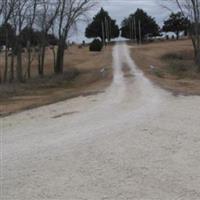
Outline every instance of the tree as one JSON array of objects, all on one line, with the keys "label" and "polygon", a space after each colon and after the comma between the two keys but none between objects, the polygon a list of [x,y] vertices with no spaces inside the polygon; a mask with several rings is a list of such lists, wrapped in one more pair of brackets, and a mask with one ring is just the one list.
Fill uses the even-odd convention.
[{"label": "tree", "polygon": [[34,58],[33,49],[33,47],[35,47],[41,44],[40,40],[42,33],[38,31],[36,31],[29,25],[30,26],[26,26],[21,32],[19,37],[21,38],[21,43],[23,48],[26,48],[27,60],[27,66],[25,74],[26,75],[29,80],[31,77],[31,65]]},{"label": "tree", "polygon": [[[4,35],[4,45],[6,46],[5,53],[5,59],[4,76],[4,82],[8,81],[7,80],[8,64],[8,49],[10,44],[9,35],[12,31],[11,29],[12,29],[8,22],[9,22],[10,19],[13,12],[14,12],[16,4],[16,0],[1,0],[0,3],[0,22],[2,26]],[[0,73],[0,83],[1,81],[1,71]]]},{"label": "tree", "polygon": [[190,23],[188,19],[189,18],[184,17],[181,12],[177,12],[179,13],[172,13],[169,18],[170,19],[168,19],[164,22],[163,31],[170,32],[168,31],[174,32],[176,33],[177,41],[179,38],[180,32],[183,31],[187,31],[189,27]]},{"label": "tree", "polygon": [[10,20],[15,30],[16,36],[17,34],[17,39],[16,39],[14,48],[15,48],[17,62],[16,65],[16,70],[17,80],[21,82],[25,81],[24,80],[23,68],[22,63],[22,54],[23,50],[21,34],[22,30],[27,26],[27,17],[29,16],[30,10],[31,10],[33,6],[32,3],[34,1],[26,0],[15,0],[15,6],[11,16],[11,20]]},{"label": "tree", "polygon": [[[173,0],[173,2],[171,0],[168,2],[173,3],[177,3],[176,4],[179,8],[181,13],[190,21],[190,34],[192,41],[194,50],[195,60],[195,61],[198,66],[198,70],[200,73],[200,0]],[[165,4],[164,7],[166,7]]]},{"label": "tree", "polygon": [[41,33],[38,55],[38,72],[40,76],[43,76],[44,74],[44,65],[46,50],[47,43],[47,39],[48,33],[53,26],[56,21],[56,20],[59,15],[61,3],[63,0],[56,1],[52,0],[40,0],[41,2],[40,9],[38,10],[37,15],[36,22],[39,28]]},{"label": "tree", "polygon": [[8,51],[10,47],[11,49],[12,45],[12,44],[16,37],[15,38],[15,33],[12,26],[8,23],[7,24],[3,24],[0,28],[0,46],[5,46],[5,61],[4,72],[3,79],[5,83],[7,81],[8,67]]},{"label": "tree", "polygon": [[15,33],[13,27],[12,28],[11,24],[7,23],[8,24],[2,24],[4,25],[0,26],[0,46],[6,46],[6,44],[8,48],[12,46],[11,45],[12,42],[15,38]]},{"label": "tree", "polygon": [[85,17],[88,11],[92,9],[96,3],[96,1],[94,0],[59,0],[61,3],[59,12],[58,23],[58,44],[56,60],[56,65],[54,71],[56,73],[62,73],[63,71],[64,58],[64,54],[66,46],[66,42],[69,35],[70,30],[76,25],[76,23]]},{"label": "tree", "polygon": [[53,34],[48,34],[47,37],[47,41],[48,45],[54,46],[58,45],[58,41],[57,37]]},{"label": "tree", "polygon": [[129,39],[133,39],[136,38],[138,42],[140,39],[140,34],[141,36],[141,40],[145,40],[144,39],[147,34],[150,34],[154,36],[159,35],[159,27],[155,20],[155,19],[150,16],[145,12],[141,9],[137,9],[137,11],[133,14],[132,14],[127,18],[126,18],[122,21],[121,36]]},{"label": "tree", "polygon": [[[31,78],[31,63],[33,59],[32,58],[31,53],[32,55],[32,51],[31,49],[32,45],[35,45],[38,41],[35,33],[33,29],[34,22],[35,22],[37,7],[39,4],[40,0],[34,0],[30,1],[31,10],[29,7],[29,13],[26,17],[27,21],[27,25],[25,29],[21,32],[24,33],[25,33],[24,36],[26,40],[26,44],[25,44],[27,49],[28,59],[27,70],[27,74],[28,78]],[[23,41],[23,36],[22,38],[22,43]]]},{"label": "tree", "polygon": [[30,46],[35,46],[39,45],[40,38],[41,34],[40,32],[34,30],[33,28],[25,27],[20,34],[21,40],[21,41],[23,48],[26,48],[28,44],[29,42],[30,44]]},{"label": "tree", "polygon": [[[16,72],[16,79],[23,83],[26,78],[31,78],[31,64],[37,51],[38,67],[38,71],[41,76],[44,72],[44,67],[46,47],[50,45],[54,56],[54,69],[55,73],[63,73],[63,66],[64,54],[66,46],[66,42],[69,36],[70,31],[75,27],[78,21],[85,19],[87,12],[92,9],[98,0],[26,0],[0,0],[0,44],[6,46],[5,55],[4,77],[5,82],[7,79],[7,74],[10,73],[10,81],[14,80],[15,77],[14,72]],[[36,52],[31,50],[37,45]],[[0,83],[2,74],[0,70]],[[27,56],[27,60],[23,58]],[[58,31],[55,34],[54,31]],[[58,45],[58,48],[54,47]],[[16,65],[16,71],[14,68]],[[9,62],[10,64],[10,70],[9,67]]]},{"label": "tree", "polygon": [[101,9],[94,17],[92,23],[90,23],[86,29],[85,34],[86,37],[89,38],[93,38],[100,37],[103,43],[106,38],[109,42],[112,38],[116,38],[119,37],[119,29],[117,25],[116,26],[116,21],[112,19],[109,15],[107,11],[105,11],[102,7]]},{"label": "tree", "polygon": [[17,0],[1,0],[0,3],[0,20],[1,24],[7,24],[11,17],[11,16],[15,9],[16,3],[17,5]]},{"label": "tree", "polygon": [[89,48],[91,52],[92,51],[101,51],[103,47],[103,46],[102,42],[98,39],[94,39],[90,44]]}]

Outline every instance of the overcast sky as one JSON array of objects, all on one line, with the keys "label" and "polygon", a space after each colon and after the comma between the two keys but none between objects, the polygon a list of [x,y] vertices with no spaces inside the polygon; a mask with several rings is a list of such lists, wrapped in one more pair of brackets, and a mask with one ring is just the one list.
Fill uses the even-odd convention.
[{"label": "overcast sky", "polygon": [[[135,12],[137,8],[140,8],[144,10],[150,15],[156,19],[157,23],[161,26],[162,26],[164,20],[169,16],[170,12],[170,11],[160,5],[162,5],[164,1],[166,3],[164,4],[172,10],[177,11],[177,7],[173,4],[172,0],[167,3],[166,0],[100,0],[100,3],[97,8],[90,12],[89,17],[92,19],[95,14],[99,11],[100,7],[102,7],[107,11],[108,11],[110,15],[114,20],[115,18],[119,27],[121,23],[124,18],[129,16],[130,14]],[[78,25],[78,33],[74,33],[72,38],[71,36],[71,40],[79,41],[80,42],[84,39],[85,39],[84,35],[85,27],[88,26],[84,23],[82,23]]]}]

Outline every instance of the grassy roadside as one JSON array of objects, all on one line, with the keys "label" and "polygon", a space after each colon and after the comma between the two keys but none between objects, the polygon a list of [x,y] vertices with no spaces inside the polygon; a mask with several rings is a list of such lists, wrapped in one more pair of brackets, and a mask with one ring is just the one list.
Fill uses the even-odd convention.
[{"label": "grassy roadside", "polygon": [[164,88],[171,91],[176,94],[189,95],[200,95],[200,75],[197,71],[197,67],[194,62],[194,58],[192,44],[190,40],[183,40],[179,41],[171,41],[147,44],[140,47],[131,49],[131,54],[135,61],[138,66],[144,71],[145,75],[149,78],[154,82]]},{"label": "grassy roadside", "polygon": [[[69,51],[65,58],[65,73],[62,75],[47,75],[43,78],[35,77],[31,79],[31,80],[24,84],[19,84],[19,83],[3,85],[0,86],[0,116],[4,116],[24,110],[33,108],[49,104],[79,96],[83,96],[92,95],[104,91],[104,88],[108,86],[112,79],[112,45],[103,50],[102,52],[96,53],[89,52],[87,48],[80,49],[75,47]],[[100,71],[103,67],[105,72]]]}]

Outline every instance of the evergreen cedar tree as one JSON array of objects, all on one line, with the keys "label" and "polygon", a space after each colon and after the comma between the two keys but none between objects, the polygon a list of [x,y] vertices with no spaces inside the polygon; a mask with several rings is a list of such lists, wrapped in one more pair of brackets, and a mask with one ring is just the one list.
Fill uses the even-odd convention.
[{"label": "evergreen cedar tree", "polygon": [[0,46],[2,46],[6,45],[7,42],[7,46],[10,47],[12,46],[12,44],[16,38],[15,36],[15,32],[11,25],[8,23],[5,24],[1,26],[0,27]]},{"label": "evergreen cedar tree", "polygon": [[[21,32],[20,36],[21,40],[21,45],[24,47],[26,47],[29,41],[30,43],[30,45],[35,47],[36,46],[40,45],[42,36],[42,32],[38,31],[35,31],[34,29],[27,27],[25,27]],[[8,47],[12,47],[14,45],[15,41],[18,36],[15,35],[15,31],[14,30],[10,24],[5,24],[0,27],[0,46],[2,46],[6,44],[6,36],[7,38]],[[58,41],[58,40],[55,35],[51,34],[47,34],[47,36],[45,37],[47,41],[46,40],[46,45],[57,45]]]},{"label": "evergreen cedar tree", "polygon": [[[102,41],[103,39],[102,23],[103,23],[104,29],[104,33],[105,39],[111,40],[110,39],[119,37],[119,28],[116,24],[116,20],[114,20],[109,16],[108,12],[101,8],[101,9],[93,19],[92,23],[90,23],[86,29],[85,34],[86,37],[89,38],[97,38],[97,37],[101,38]],[[107,27],[109,27],[109,32],[108,30],[109,35],[107,39],[106,28]],[[106,27],[106,22],[108,24]]]},{"label": "evergreen cedar tree", "polygon": [[39,31],[35,31],[34,29],[26,27],[26,28],[23,29],[21,33],[22,43],[23,47],[26,47],[28,42],[29,41],[31,45],[32,46],[36,46],[40,45],[42,41],[41,41],[44,37],[45,38],[46,42],[46,46],[51,45],[55,46],[56,45],[58,44],[58,40],[56,36],[52,34],[48,34],[44,36],[46,37],[43,36],[43,33]]},{"label": "evergreen cedar tree", "polygon": [[[122,22],[121,27],[121,36],[125,38],[131,39],[135,38],[135,32],[136,34],[137,41],[139,41],[139,20],[141,24],[141,39],[144,40],[145,36],[148,34],[155,36],[159,35],[160,28],[159,27],[155,20],[155,19],[150,16],[144,11],[141,9],[137,9],[135,13],[130,15],[127,19],[126,17]],[[132,26],[132,31],[131,32],[131,28]],[[130,25],[131,23],[132,25],[131,27]],[[136,26],[136,31],[135,29]],[[135,24],[134,22],[135,20]]]},{"label": "evergreen cedar tree", "polygon": [[103,43],[98,39],[94,39],[90,44],[89,49],[91,51],[101,51],[103,47]]},{"label": "evergreen cedar tree", "polygon": [[179,13],[172,13],[169,18],[170,19],[168,19],[164,22],[163,31],[170,32],[168,31],[174,32],[176,33],[177,39],[177,40],[179,39],[179,35],[181,31],[183,31],[187,32],[190,25],[190,21],[185,17],[183,16],[181,12],[177,12]]}]

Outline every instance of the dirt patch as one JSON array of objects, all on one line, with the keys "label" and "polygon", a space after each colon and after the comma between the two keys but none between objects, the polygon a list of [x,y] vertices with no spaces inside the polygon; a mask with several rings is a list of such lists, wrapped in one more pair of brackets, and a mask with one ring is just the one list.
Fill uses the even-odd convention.
[{"label": "dirt patch", "polygon": [[123,63],[123,67],[122,68],[123,74],[125,78],[133,78],[134,76],[131,72],[130,67],[125,63]]},{"label": "dirt patch", "polygon": [[[65,63],[65,73],[62,75],[52,75],[51,72],[46,69],[46,75],[42,78],[35,76],[29,81],[23,84],[16,83],[4,85],[0,85],[0,116],[6,116],[23,110],[30,109],[41,106],[46,105],[71,98],[79,96],[83,96],[94,95],[103,92],[105,88],[109,85],[112,80],[112,46],[109,46],[101,52],[95,53],[89,52],[88,48],[79,49],[78,47],[74,47],[66,52]],[[33,73],[35,69],[33,66]]]},{"label": "dirt patch", "polygon": [[149,78],[154,82],[164,88],[171,91],[176,95],[180,94],[185,95],[200,95],[200,74],[196,72],[196,67],[193,60],[194,57],[192,44],[190,40],[183,40],[179,41],[171,41],[155,43],[143,45],[135,48],[131,48],[131,54],[135,61],[138,66],[144,71],[145,75]]}]

